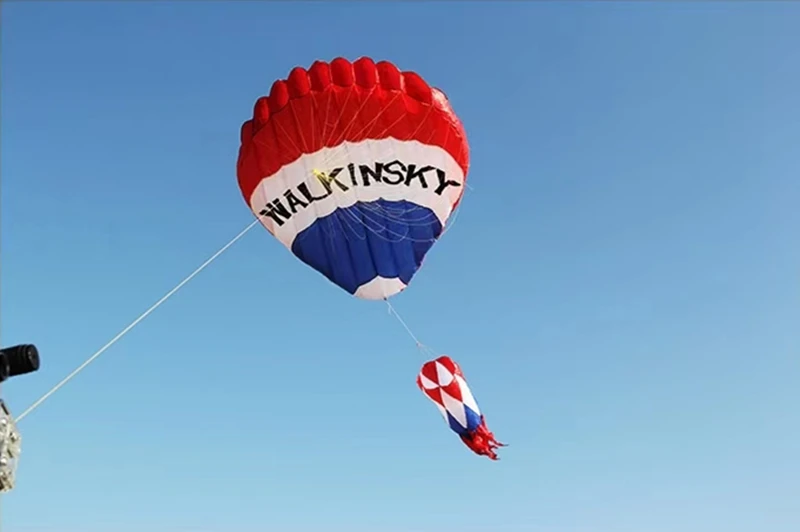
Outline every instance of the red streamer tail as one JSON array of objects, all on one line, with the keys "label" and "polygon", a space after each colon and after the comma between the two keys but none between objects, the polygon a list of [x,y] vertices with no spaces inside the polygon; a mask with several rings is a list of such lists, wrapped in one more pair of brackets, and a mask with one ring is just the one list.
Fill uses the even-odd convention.
[{"label": "red streamer tail", "polygon": [[461,436],[462,441],[474,452],[479,455],[486,456],[493,460],[498,460],[496,449],[507,445],[496,440],[493,434],[486,425],[485,420],[482,415],[480,426],[472,432]]}]

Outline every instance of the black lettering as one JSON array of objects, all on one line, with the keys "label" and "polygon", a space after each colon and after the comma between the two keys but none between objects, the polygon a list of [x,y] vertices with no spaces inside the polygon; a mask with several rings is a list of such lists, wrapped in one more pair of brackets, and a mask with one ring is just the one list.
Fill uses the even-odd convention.
[{"label": "black lettering", "polygon": [[[383,182],[388,184],[395,185],[402,183],[405,179],[405,174],[407,170],[406,166],[398,160],[395,160],[383,165],[384,174],[382,177]],[[387,174],[395,176],[396,180],[388,178]],[[395,169],[396,165],[400,167],[400,170]]]},{"label": "black lettering", "polygon": [[272,218],[278,226],[282,226],[284,223],[277,215],[272,207],[270,206],[269,210],[265,209],[260,211],[259,214],[261,216],[268,216]]},{"label": "black lettering", "polygon": [[[297,186],[297,190],[305,197],[309,204],[313,203],[313,202],[322,200],[326,198],[331,195],[332,191],[331,187],[324,181],[323,185],[326,189],[325,195],[321,196],[314,196],[309,189],[308,185],[304,181]],[[319,176],[318,179],[323,180]]]},{"label": "black lettering", "polygon": [[450,187],[462,187],[461,183],[447,178],[446,172],[434,166],[426,165],[406,164],[399,160],[393,160],[387,163],[375,162],[371,165],[359,164],[350,163],[343,167],[335,168],[328,173],[314,170],[314,175],[324,189],[324,194],[320,191],[312,192],[313,186],[301,181],[296,187],[284,191],[285,204],[277,198],[266,204],[260,215],[270,217],[280,226],[300,210],[315,202],[324,200],[334,194],[333,183],[343,192],[347,192],[351,188],[337,178],[347,169],[352,187],[363,186],[370,186],[374,183],[392,185],[404,184],[410,187],[416,179],[422,188],[429,188],[426,173],[435,171],[437,179],[434,192],[440,196]]},{"label": "black lettering", "polygon": [[272,202],[267,203],[266,208],[258,213],[262,216],[270,216],[280,227],[285,223],[278,215],[282,216],[282,217],[287,220],[292,216],[278,198]]},{"label": "black lettering", "polygon": [[[341,168],[335,168],[328,176],[328,180],[335,182],[340,189],[344,192],[350,189],[344,184],[337,179],[338,174],[344,169],[340,167]],[[353,176],[353,181],[355,185],[355,179]]]},{"label": "black lettering", "polygon": [[441,196],[443,191],[449,186],[461,187],[461,184],[456,181],[447,179],[445,171],[444,171],[436,167],[436,172],[438,180],[438,185],[435,191],[436,194]]},{"label": "black lettering", "polygon": [[297,212],[296,206],[301,206],[305,209],[308,205],[295,196],[294,192],[290,189],[284,192],[284,196],[285,196],[287,200],[292,213],[292,214],[296,214]]},{"label": "black lettering", "polygon": [[332,195],[332,188],[330,184],[332,179],[324,174],[315,174],[319,182],[322,184],[326,191],[326,197]]},{"label": "black lettering", "polygon": [[431,166],[425,166],[421,168],[417,169],[416,164],[411,164],[407,166],[407,171],[405,179],[405,185],[410,186],[411,181],[418,178],[423,189],[428,187],[424,174],[427,171],[435,169]]},{"label": "black lettering", "polygon": [[349,190],[349,188],[338,180],[337,175],[344,169],[340,167],[341,168],[336,168],[328,174],[323,173],[315,174],[316,177],[326,190],[326,197],[332,193],[331,182],[335,182],[339,188],[343,191]]},{"label": "black lettering", "polygon": [[382,174],[383,164],[379,162],[375,164],[374,169],[366,165],[359,165],[359,170],[362,177],[362,181],[364,186],[370,186],[370,177],[379,183],[382,181]]},{"label": "black lettering", "polygon": [[357,183],[355,171],[355,166],[352,162],[346,166],[350,175],[351,181],[353,187],[357,186]]},{"label": "black lettering", "polygon": [[288,220],[292,216],[282,203],[279,198],[277,198],[270,203],[273,209],[277,210],[279,214]]}]

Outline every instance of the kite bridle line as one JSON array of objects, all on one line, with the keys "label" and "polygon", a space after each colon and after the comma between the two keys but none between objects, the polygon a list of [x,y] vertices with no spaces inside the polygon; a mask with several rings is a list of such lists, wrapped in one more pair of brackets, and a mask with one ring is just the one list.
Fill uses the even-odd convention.
[{"label": "kite bridle line", "polygon": [[389,300],[384,300],[388,307],[389,313],[395,317],[415,343],[418,349],[426,355],[434,355],[435,351],[421,342],[413,332],[405,321],[396,310]]}]

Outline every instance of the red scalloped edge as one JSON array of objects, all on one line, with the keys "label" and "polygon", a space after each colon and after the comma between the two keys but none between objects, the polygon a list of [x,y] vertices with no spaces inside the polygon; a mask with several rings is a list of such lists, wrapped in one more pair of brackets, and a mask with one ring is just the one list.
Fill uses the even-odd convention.
[{"label": "red scalloped edge", "polygon": [[463,132],[463,126],[449,107],[449,103],[443,106],[441,102],[433,96],[434,91],[440,93],[443,101],[448,102],[443,92],[428,85],[423,78],[413,71],[400,71],[393,63],[384,60],[376,63],[370,57],[362,57],[353,62],[339,56],[329,63],[317,60],[308,70],[298,66],[292,69],[287,79],[276,80],[272,85],[269,96],[260,97],[255,104],[252,118],[243,123],[241,130],[241,143],[251,141],[254,135],[269,122],[270,116],[282,110],[291,100],[304,97],[311,92],[321,92],[333,85],[345,88],[355,85],[368,89],[378,86],[389,91],[401,91],[410,97],[423,104],[443,107],[454,120],[454,124],[458,130]]}]

